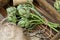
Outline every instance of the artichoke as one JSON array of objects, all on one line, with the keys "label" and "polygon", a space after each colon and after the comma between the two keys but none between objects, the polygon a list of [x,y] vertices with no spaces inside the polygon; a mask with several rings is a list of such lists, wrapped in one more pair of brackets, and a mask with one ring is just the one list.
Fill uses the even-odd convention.
[{"label": "artichoke", "polygon": [[22,4],[20,4],[17,8],[19,15],[24,18],[29,18],[31,12],[30,11],[29,7],[32,7],[28,4],[29,5],[25,4],[20,5]]},{"label": "artichoke", "polygon": [[7,15],[7,17],[9,22],[17,23],[16,22],[16,18],[17,20],[16,15],[16,13],[17,11],[15,7],[9,7],[11,8],[7,8],[8,17]]},{"label": "artichoke", "polygon": [[26,12],[28,12],[28,10],[26,11],[23,9],[19,9],[21,10],[18,10],[20,16],[24,18],[29,18],[30,14]]},{"label": "artichoke", "polygon": [[8,16],[8,21],[11,22],[16,23],[16,16]]},{"label": "artichoke", "polygon": [[19,22],[18,23],[19,26],[23,27],[28,28],[30,23],[29,24],[29,20],[25,18],[21,18]]},{"label": "artichoke", "polygon": [[54,7],[56,8],[59,13],[60,11],[60,0],[56,0],[55,4],[54,2]]},{"label": "artichoke", "polygon": [[11,8],[7,8],[7,12],[9,15],[12,14],[16,14],[17,11],[15,7],[9,7]]}]

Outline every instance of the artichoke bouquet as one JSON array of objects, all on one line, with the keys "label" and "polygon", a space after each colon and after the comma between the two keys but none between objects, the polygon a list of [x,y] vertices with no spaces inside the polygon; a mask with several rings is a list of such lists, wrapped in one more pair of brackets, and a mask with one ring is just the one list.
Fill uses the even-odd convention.
[{"label": "artichoke bouquet", "polygon": [[42,25],[43,24],[48,26],[52,29],[57,32],[60,32],[55,28],[60,27],[60,24],[54,23],[47,21],[46,20],[44,17],[45,16],[43,16],[37,11],[32,3],[23,3],[25,4],[20,4],[16,7],[11,7],[7,8],[7,12],[8,16],[7,14],[8,20],[9,22],[16,23],[14,24],[21,26],[19,27],[25,28],[30,30],[35,28],[36,25]]}]

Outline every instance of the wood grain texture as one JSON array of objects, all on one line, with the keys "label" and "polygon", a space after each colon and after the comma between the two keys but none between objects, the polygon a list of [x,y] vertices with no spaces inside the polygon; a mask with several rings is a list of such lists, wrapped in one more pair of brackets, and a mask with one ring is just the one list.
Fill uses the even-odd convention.
[{"label": "wood grain texture", "polygon": [[0,7],[4,6],[5,5],[10,1],[8,0],[0,0]]},{"label": "wood grain texture", "polygon": [[45,8],[49,10],[50,14],[57,16],[56,17],[56,19],[60,21],[60,13],[57,12],[54,7],[49,4],[46,0],[38,0],[40,1],[37,0],[39,4],[42,4]]}]

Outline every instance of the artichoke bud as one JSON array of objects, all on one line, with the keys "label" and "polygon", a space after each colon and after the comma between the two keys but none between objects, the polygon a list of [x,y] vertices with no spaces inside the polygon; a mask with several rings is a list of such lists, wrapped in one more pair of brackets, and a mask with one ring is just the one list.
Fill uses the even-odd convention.
[{"label": "artichoke bud", "polygon": [[15,7],[9,7],[11,8],[7,8],[7,13],[10,14],[15,14],[17,11]]},{"label": "artichoke bud", "polygon": [[19,5],[17,8],[18,12],[20,16],[25,18],[29,18],[30,14],[30,10],[26,8],[22,7],[22,5]]},{"label": "artichoke bud", "polygon": [[56,0],[55,4],[54,2],[54,6],[58,11],[60,8],[60,1],[58,0]]},{"label": "artichoke bud", "polygon": [[25,18],[21,18],[19,22],[18,23],[19,26],[27,28],[29,27],[29,20]]},{"label": "artichoke bud", "polygon": [[8,16],[8,21],[11,22],[16,23],[16,16]]}]

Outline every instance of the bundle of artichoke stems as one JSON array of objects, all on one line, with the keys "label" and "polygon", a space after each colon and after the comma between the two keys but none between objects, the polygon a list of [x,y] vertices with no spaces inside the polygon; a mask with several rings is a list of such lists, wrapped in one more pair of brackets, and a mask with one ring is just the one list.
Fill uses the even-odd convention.
[{"label": "bundle of artichoke stems", "polygon": [[16,7],[11,7],[7,8],[7,18],[8,22],[11,22],[16,24],[17,25],[18,25],[23,28],[31,30],[31,29],[35,28],[36,25],[40,25],[44,24],[48,26],[52,29],[57,32],[60,32],[55,28],[60,27],[59,24],[53,23],[45,20],[45,18],[37,11],[32,3],[23,3],[25,4],[20,4]]}]

